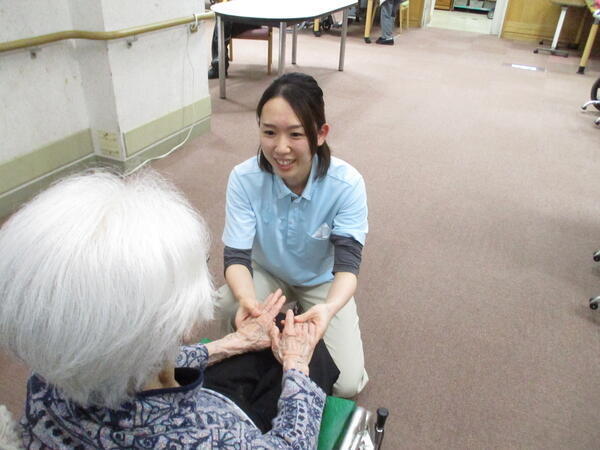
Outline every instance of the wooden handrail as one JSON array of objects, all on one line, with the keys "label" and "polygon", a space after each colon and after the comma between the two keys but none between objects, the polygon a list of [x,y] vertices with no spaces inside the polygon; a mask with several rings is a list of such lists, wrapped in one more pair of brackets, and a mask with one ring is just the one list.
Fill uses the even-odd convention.
[{"label": "wooden handrail", "polygon": [[92,31],[71,30],[52,33],[39,36],[0,43],[0,53],[24,48],[35,47],[45,44],[62,40],[71,39],[108,40],[123,38],[172,27],[209,19],[214,18],[214,12],[206,12],[191,16],[163,21],[146,25],[113,31],[102,31],[98,32]]}]

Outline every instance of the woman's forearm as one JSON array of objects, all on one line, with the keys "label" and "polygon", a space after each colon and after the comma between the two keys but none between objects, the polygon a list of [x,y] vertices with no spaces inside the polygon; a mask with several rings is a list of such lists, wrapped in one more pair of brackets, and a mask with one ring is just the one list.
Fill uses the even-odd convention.
[{"label": "woman's forearm", "polygon": [[256,301],[256,297],[253,280],[252,276],[249,271],[244,265],[238,264],[232,264],[225,270],[225,278],[228,285],[231,290],[233,295],[238,302],[243,305],[247,302],[253,303],[252,302]]},{"label": "woman's forearm", "polygon": [[331,309],[333,315],[335,315],[339,310],[343,308],[356,291],[357,285],[357,277],[353,273],[347,272],[336,272],[333,281],[327,296],[326,303]]}]

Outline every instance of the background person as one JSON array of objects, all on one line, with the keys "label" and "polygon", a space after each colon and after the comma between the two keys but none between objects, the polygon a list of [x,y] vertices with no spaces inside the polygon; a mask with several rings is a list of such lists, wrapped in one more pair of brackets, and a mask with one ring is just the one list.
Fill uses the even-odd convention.
[{"label": "background person", "polygon": [[[25,448],[218,448],[245,445],[252,448],[315,448],[326,394],[308,378],[308,364],[317,338],[314,324],[294,324],[293,312],[288,312],[284,331],[280,334],[273,321],[285,299],[279,291],[268,296],[259,315],[241,321],[237,331],[207,345],[180,346],[199,322],[211,318],[213,292],[206,262],[209,245],[206,226],[184,198],[170,183],[150,172],[125,180],[107,172],[71,177],[46,190],[10,218],[0,231],[0,345],[9,348],[34,371],[28,382],[25,413],[21,421]],[[279,409],[270,431],[264,435],[240,408],[225,396],[202,387],[204,368],[233,355],[269,347],[273,339],[275,355],[284,367]]]},{"label": "background person", "polygon": [[396,15],[397,17],[399,5],[407,0],[385,0],[380,3],[380,16],[381,36],[376,41],[377,44],[388,45],[394,45],[394,25]]},{"label": "background person", "polygon": [[264,92],[257,107],[260,137],[259,154],[235,167],[230,174],[227,191],[225,228],[223,233],[225,277],[227,284],[219,290],[219,314],[226,318],[225,327],[233,317],[237,327],[247,316],[258,316],[262,310],[260,299],[277,288],[282,288],[287,298],[298,302],[304,313],[296,318],[296,322],[313,322],[341,373],[332,390],[336,396],[352,397],[362,390],[368,379],[364,366],[363,348],[354,298],[362,251],[368,229],[365,185],[362,176],[347,163],[331,156],[326,140],[330,127],[325,118],[323,92],[313,77],[298,73],[290,73],[277,78]]}]

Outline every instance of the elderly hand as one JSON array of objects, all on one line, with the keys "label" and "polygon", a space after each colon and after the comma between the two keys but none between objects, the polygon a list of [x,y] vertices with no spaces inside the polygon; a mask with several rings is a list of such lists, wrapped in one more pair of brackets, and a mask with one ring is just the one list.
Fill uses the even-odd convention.
[{"label": "elderly hand", "polygon": [[313,354],[314,348],[318,340],[315,323],[295,323],[292,310],[287,310],[284,328],[281,334],[277,328],[271,330],[272,350],[274,355],[283,366],[283,370],[296,369],[308,375],[309,371],[308,366]]},{"label": "elderly hand", "polygon": [[314,306],[304,313],[295,318],[295,323],[311,323],[315,325],[318,339],[322,338],[332,317],[333,317],[334,313],[331,306],[325,302]]},{"label": "elderly hand", "polygon": [[282,295],[282,291],[279,289],[268,296],[262,306],[261,313],[256,317],[250,314],[245,315],[241,317],[238,326],[237,333],[246,340],[248,347],[248,351],[252,351],[261,350],[267,348],[271,345],[271,333],[273,328],[277,329],[274,321],[281,308],[285,302],[286,297]]}]

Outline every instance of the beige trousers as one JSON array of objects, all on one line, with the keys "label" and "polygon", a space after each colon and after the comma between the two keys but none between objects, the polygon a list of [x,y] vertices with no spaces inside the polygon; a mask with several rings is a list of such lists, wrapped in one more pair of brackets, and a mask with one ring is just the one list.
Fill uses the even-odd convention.
[{"label": "beige trousers", "polygon": [[[348,302],[331,320],[323,338],[326,345],[333,359],[340,371],[340,375],[333,389],[334,395],[346,398],[353,397],[361,391],[367,383],[369,379],[364,366],[364,355],[355,300],[351,298]],[[297,301],[305,312],[313,306],[325,302],[332,282],[310,287],[298,287],[289,285],[269,273],[253,261],[254,274],[253,279],[257,299],[262,302],[269,294],[277,289],[281,288],[288,301]],[[239,305],[228,286],[224,285],[219,289],[215,312],[217,318],[221,319],[222,333],[227,334],[233,330],[233,319]]]}]

